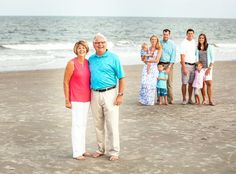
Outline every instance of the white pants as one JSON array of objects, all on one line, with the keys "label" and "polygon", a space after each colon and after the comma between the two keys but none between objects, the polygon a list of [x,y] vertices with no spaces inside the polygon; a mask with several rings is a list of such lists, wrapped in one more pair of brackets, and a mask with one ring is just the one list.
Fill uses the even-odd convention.
[{"label": "white pants", "polygon": [[[92,91],[92,97],[91,104],[92,112],[95,122],[97,140],[98,146],[98,151],[96,152],[103,153],[103,155],[107,149],[109,155],[113,155],[118,156],[120,151],[119,132],[119,106],[115,105],[114,104],[115,100],[117,96],[117,92],[116,89],[112,89],[105,92],[100,92]],[[105,137],[107,137],[107,148],[105,145]]]},{"label": "white pants", "polygon": [[72,139],[73,157],[75,158],[84,154],[86,150],[85,149],[85,144],[86,131],[88,114],[90,103],[91,102],[71,102],[72,106],[72,126],[71,133]]}]

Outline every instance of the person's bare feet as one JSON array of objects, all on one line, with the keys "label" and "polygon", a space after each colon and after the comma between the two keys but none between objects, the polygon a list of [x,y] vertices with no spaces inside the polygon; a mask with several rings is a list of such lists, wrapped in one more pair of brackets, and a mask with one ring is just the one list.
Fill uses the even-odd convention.
[{"label": "person's bare feet", "polygon": [[92,155],[93,158],[97,158],[103,156],[104,154],[96,152]]},{"label": "person's bare feet", "polygon": [[215,106],[215,103],[211,101],[212,102],[209,102],[210,107],[211,106]]},{"label": "person's bare feet", "polygon": [[77,156],[79,157],[75,157],[72,159],[79,160],[85,160],[87,158],[84,156]]},{"label": "person's bare feet", "polygon": [[87,152],[86,152],[82,155],[85,157],[91,157],[93,155],[91,153]]},{"label": "person's bare feet", "polygon": [[120,160],[119,159],[119,157],[117,156],[111,155],[113,156],[110,156],[109,160],[112,161]]},{"label": "person's bare feet", "polygon": [[194,102],[190,99],[189,101],[188,99],[188,104],[194,104]]}]

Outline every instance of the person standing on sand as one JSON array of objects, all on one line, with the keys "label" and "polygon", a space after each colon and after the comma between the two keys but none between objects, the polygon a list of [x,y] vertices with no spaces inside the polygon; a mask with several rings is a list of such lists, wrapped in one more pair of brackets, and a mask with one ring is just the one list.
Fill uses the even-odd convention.
[{"label": "person standing on sand", "polygon": [[199,91],[203,88],[203,84],[205,76],[205,69],[204,71],[202,62],[197,62],[195,65],[196,69],[195,71],[195,75],[193,83],[192,87],[193,85],[195,100],[195,104],[198,104],[199,106],[200,102]]},{"label": "person standing on sand", "polygon": [[[192,29],[188,29],[186,33],[186,38],[182,41],[180,49],[181,62],[182,68],[181,67],[182,73],[182,92],[183,100],[182,104],[188,104],[186,103],[193,104],[192,97],[192,90],[193,92],[192,84],[194,79],[195,65],[196,60],[195,53],[196,48],[194,38],[194,30]],[[189,93],[188,103],[187,101],[186,97],[187,89],[187,83],[188,85],[188,95]]]},{"label": "person standing on sand", "polygon": [[70,108],[72,111],[72,127],[71,132],[72,138],[73,158],[79,160],[85,160],[85,157],[90,155],[85,149],[85,141],[87,121],[88,113],[90,105],[90,73],[88,61],[85,58],[86,54],[88,53],[89,49],[87,42],[83,41],[80,41],[75,44],[74,48],[74,52],[77,56],[68,62],[65,70],[64,77],[64,84],[65,106],[66,108]]},{"label": "person standing on sand", "polygon": [[164,64],[165,66],[166,71],[168,74],[167,87],[168,99],[168,103],[172,104],[174,103],[173,90],[173,67],[176,60],[176,47],[175,43],[171,40],[170,41],[170,37],[171,31],[168,29],[164,29],[163,32],[163,39],[159,42],[162,44],[163,50],[162,55],[160,59],[160,63]]},{"label": "person standing on sand", "polygon": [[167,91],[167,87],[168,73],[167,75],[165,68],[164,70],[165,65],[164,64],[159,62],[157,67],[159,72],[157,80],[157,95],[159,98],[159,105],[163,105],[162,104],[164,98],[165,105],[168,105],[168,101],[167,96],[168,95]]},{"label": "person standing on sand", "polygon": [[212,46],[208,44],[206,35],[202,33],[202,34],[199,35],[198,40],[198,44],[196,52],[196,56],[198,60],[199,61],[203,62],[203,68],[205,68],[205,78],[202,90],[203,102],[201,103],[206,104],[206,89],[207,91],[209,101],[209,105],[213,106],[215,105],[212,99],[212,74],[215,56],[214,55],[214,51]]},{"label": "person standing on sand", "polygon": [[[99,33],[94,37],[93,43],[96,53],[90,56],[89,60],[91,75],[91,90],[92,88],[91,97],[91,103],[92,113],[94,117],[95,123],[96,133],[97,139],[98,149],[93,155],[94,159],[105,154],[105,150],[107,150],[110,157],[109,160],[113,161],[119,159],[120,146],[119,135],[119,107],[122,103],[125,83],[125,75],[121,64],[118,56],[111,52],[107,48],[107,40],[105,36]],[[117,80],[119,81],[118,92],[117,91]],[[106,136],[108,145],[106,147],[105,138]]]},{"label": "person standing on sand", "polygon": [[[143,69],[142,73],[141,86],[139,94],[139,102],[143,105],[154,105],[156,93],[156,85],[157,81],[156,80],[158,75],[157,64],[159,62],[162,52],[162,47],[160,43],[159,39],[156,35],[152,35],[150,38],[151,46],[149,49],[149,54],[150,54],[153,56],[149,56],[148,60],[144,60],[145,63]],[[150,67],[149,74],[147,70],[148,66],[148,63],[152,64],[151,65]]]}]

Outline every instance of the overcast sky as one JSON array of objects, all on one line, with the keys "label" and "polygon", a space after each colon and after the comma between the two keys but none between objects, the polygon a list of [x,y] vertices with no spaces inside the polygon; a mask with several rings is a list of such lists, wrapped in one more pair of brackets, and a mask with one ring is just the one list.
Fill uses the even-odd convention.
[{"label": "overcast sky", "polygon": [[139,16],[162,17],[182,17],[215,18],[236,18],[236,0],[160,0],[94,0],[0,0],[0,14],[5,16],[12,15],[16,16],[21,15],[54,16]]}]

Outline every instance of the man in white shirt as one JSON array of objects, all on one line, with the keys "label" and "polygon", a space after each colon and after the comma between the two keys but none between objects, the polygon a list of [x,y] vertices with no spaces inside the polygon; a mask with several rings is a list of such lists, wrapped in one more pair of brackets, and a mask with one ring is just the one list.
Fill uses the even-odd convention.
[{"label": "man in white shirt", "polygon": [[[182,43],[181,44],[180,53],[181,57],[181,61],[182,69],[181,67],[182,73],[182,89],[183,103],[184,105],[188,103],[193,105],[192,98],[192,89],[193,91],[192,84],[194,79],[195,63],[196,62],[195,51],[196,47],[194,39],[194,30],[192,29],[188,29],[186,33],[186,37]],[[188,85],[188,91],[189,95],[188,102],[187,101],[186,97],[187,89],[187,83]]]}]

